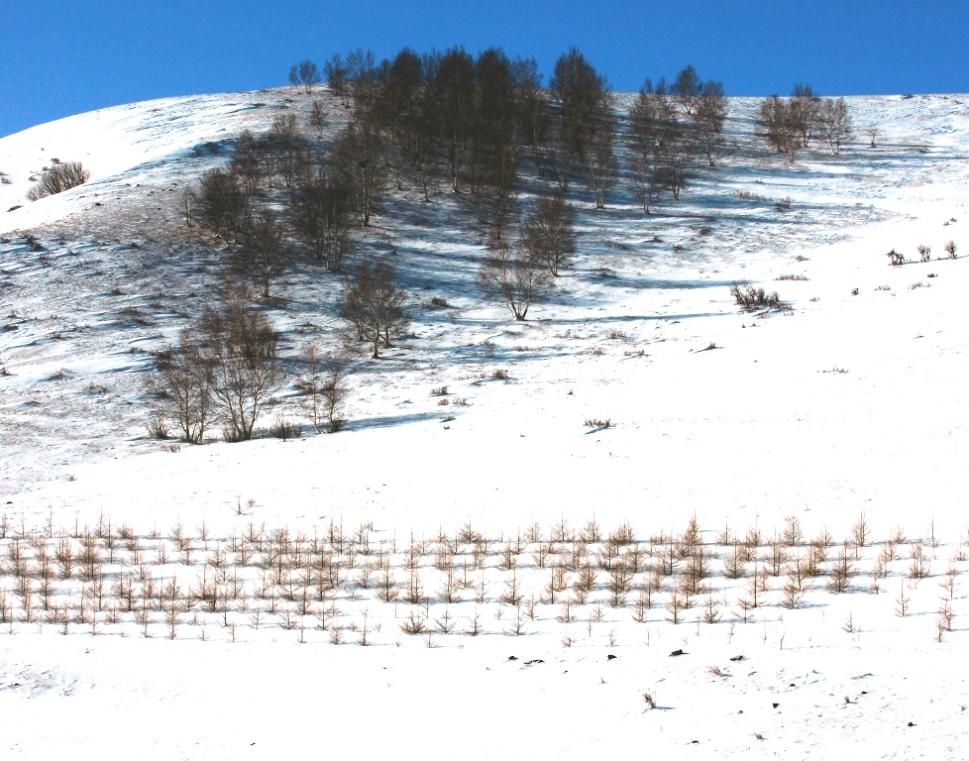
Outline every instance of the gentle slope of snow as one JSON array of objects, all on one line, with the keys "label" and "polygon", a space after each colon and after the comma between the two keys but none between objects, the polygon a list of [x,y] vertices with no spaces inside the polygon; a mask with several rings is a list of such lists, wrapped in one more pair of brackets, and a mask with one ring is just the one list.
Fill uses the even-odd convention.
[{"label": "gentle slope of snow", "polygon": [[[518,324],[478,292],[474,267],[485,251],[472,214],[446,191],[424,205],[413,188],[387,198],[360,253],[394,257],[409,296],[414,332],[375,364],[361,347],[353,366],[348,431],[336,435],[188,447],[149,441],[144,377],[157,351],[206,304],[218,278],[221,253],[189,239],[179,224],[178,194],[204,170],[226,159],[225,142],[244,129],[267,130],[274,114],[307,109],[307,100],[284,90],[156,100],[72,117],[0,140],[0,256],[0,451],[0,511],[7,515],[0,588],[17,600],[10,552],[22,541],[32,564],[42,535],[55,553],[59,537],[105,521],[132,526],[149,573],[193,589],[210,553],[255,526],[320,537],[335,523],[350,534],[367,523],[403,587],[409,541],[426,542],[427,603],[383,602],[355,576],[336,592],[346,629],[339,647],[307,617],[304,640],[278,616],[255,628],[251,609],[235,611],[236,637],[200,600],[182,614],[173,643],[157,610],[150,640],[135,622],[68,623],[0,622],[0,745],[16,758],[51,758],[78,745],[103,743],[105,757],[240,758],[313,748],[413,756],[417,746],[470,758],[572,758],[644,750],[709,757],[812,758],[837,751],[864,758],[965,758],[966,541],[969,432],[969,321],[965,320],[969,245],[969,96],[849,98],[859,137],[837,158],[811,150],[790,168],[751,137],[756,101],[734,100],[727,131],[741,149],[650,218],[621,190],[604,211],[580,208],[580,253],[551,298]],[[668,622],[672,582],[666,582],[644,624],[632,621],[635,590],[619,609],[608,605],[607,572],[573,622],[558,622],[561,604],[541,604],[519,638],[509,634],[515,607],[499,602],[511,575],[499,567],[508,543],[537,523],[545,542],[563,520],[576,531],[595,518],[607,533],[628,520],[645,550],[661,551],[647,540],[681,533],[695,515],[714,559],[710,584],[722,619],[703,624],[701,599],[679,625]],[[785,573],[769,579],[766,605],[744,624],[736,610],[751,581],[725,579],[719,531],[761,531],[760,564],[790,515],[799,516],[807,541],[827,529],[835,544],[802,609],[782,607]],[[400,633],[414,609],[439,619],[441,574],[430,567],[441,532],[453,538],[466,523],[491,540],[482,636],[466,635],[476,596],[467,588],[451,607],[460,631],[425,639]],[[287,357],[312,338],[333,346],[342,331],[333,307],[340,282],[310,267],[283,277],[267,313],[283,333]],[[31,204],[22,199],[35,175],[53,158],[84,161],[93,178],[83,187]],[[860,549],[849,594],[826,591],[835,555],[862,512],[877,544]],[[728,288],[739,279],[776,289],[793,309],[761,316],[738,312]],[[215,537],[187,565],[157,558],[177,523],[196,538],[202,525]],[[900,529],[907,537],[877,595],[869,589],[877,555]],[[937,641],[937,609],[950,562],[954,571],[954,626]],[[518,565],[527,595],[541,597],[549,572],[535,567],[532,544]],[[932,559],[929,579],[908,579],[908,556],[921,541]],[[934,261],[889,268],[885,253],[892,247],[914,260],[919,243],[932,246]],[[261,422],[301,413],[289,386]],[[247,605],[263,605],[256,566],[246,567]],[[138,571],[135,554],[123,549],[110,574]],[[92,583],[74,579],[57,587],[73,601]],[[358,647],[362,622],[379,623],[368,648]],[[898,591],[912,596],[912,614],[896,616]],[[871,123],[881,130],[874,150],[860,133]],[[453,306],[438,312],[421,306],[437,294]],[[949,239],[960,246],[957,260],[941,259]],[[346,116],[326,94],[335,128]],[[447,407],[430,390],[448,386]],[[322,737],[299,733],[323,721]],[[660,708],[644,711],[647,690]],[[609,419],[602,431],[583,423]]]}]

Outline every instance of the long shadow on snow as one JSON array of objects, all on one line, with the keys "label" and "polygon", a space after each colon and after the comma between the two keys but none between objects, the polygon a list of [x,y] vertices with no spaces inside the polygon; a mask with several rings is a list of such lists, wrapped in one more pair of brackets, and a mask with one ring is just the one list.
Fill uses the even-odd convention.
[{"label": "long shadow on snow", "polygon": [[684,280],[680,281],[664,279],[638,278],[633,276],[612,274],[600,274],[595,271],[585,271],[580,273],[583,277],[604,287],[612,287],[630,290],[695,290],[707,288],[716,288],[729,287],[736,284],[737,280]]},{"label": "long shadow on snow", "polygon": [[379,416],[348,421],[344,430],[351,431],[386,428],[420,421],[433,420],[441,420],[448,413],[424,412],[422,413],[412,413],[400,415]]},{"label": "long shadow on snow", "polygon": [[548,325],[597,324],[605,324],[644,321],[677,321],[698,318],[723,317],[736,316],[737,311],[723,311],[719,312],[712,312],[673,314],[639,315],[617,315],[601,317],[549,318],[535,319],[535,324]]}]

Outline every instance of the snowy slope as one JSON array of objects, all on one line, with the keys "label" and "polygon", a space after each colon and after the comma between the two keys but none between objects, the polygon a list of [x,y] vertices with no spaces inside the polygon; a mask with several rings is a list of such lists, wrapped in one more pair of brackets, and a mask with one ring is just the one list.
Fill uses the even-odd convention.
[{"label": "snowy slope", "polygon": [[[79,547],[84,525],[132,526],[136,547],[108,566],[112,579],[140,565],[193,589],[210,553],[259,526],[321,536],[335,522],[349,534],[368,523],[402,588],[407,582],[406,546],[425,542],[426,603],[386,602],[356,580],[336,591],[351,646],[373,622],[372,648],[338,647],[310,621],[289,630],[279,617],[253,628],[251,609],[234,612],[237,631],[199,601],[181,614],[176,640],[169,643],[159,609],[148,640],[132,617],[68,623],[22,621],[0,624],[0,712],[20,729],[0,729],[0,746],[23,758],[51,758],[63,742],[35,716],[44,713],[73,738],[98,738],[97,718],[119,710],[124,717],[105,754],[139,747],[138,757],[246,757],[312,743],[273,730],[283,720],[299,727],[321,713],[346,730],[326,740],[334,750],[349,750],[370,736],[374,751],[409,756],[422,721],[431,744],[470,757],[579,757],[647,745],[706,758],[748,755],[799,758],[850,748],[859,758],[965,758],[966,592],[964,485],[969,482],[967,258],[943,259],[947,240],[969,253],[969,95],[849,98],[858,136],[837,158],[816,149],[790,167],[752,136],[755,99],[732,100],[728,132],[738,151],[649,218],[622,191],[600,212],[580,200],[580,253],[549,303],[536,306],[523,325],[480,297],[474,272],[484,250],[472,215],[445,191],[423,205],[415,188],[390,195],[361,254],[393,256],[408,292],[414,333],[375,364],[362,348],[353,367],[349,430],[338,435],[179,448],[147,439],[144,377],[152,357],[204,304],[218,277],[220,254],[186,237],[178,217],[178,194],[204,170],[225,160],[228,142],[243,129],[267,130],[275,113],[306,112],[307,99],[279,90],[151,101],[72,117],[0,140],[0,277],[0,482],[6,520],[0,588],[17,600],[10,551],[20,534],[33,564],[43,535],[53,556],[62,533]],[[606,534],[628,520],[646,552],[662,553],[657,537],[679,535],[695,515],[715,561],[710,591],[721,610],[718,622],[700,622],[701,601],[680,625],[668,622],[671,582],[659,592],[645,624],[631,620],[635,591],[621,608],[610,607],[604,569],[589,603],[563,624],[559,605],[540,603],[522,638],[508,634],[515,608],[498,599],[512,578],[500,559],[509,542],[537,525],[544,543],[564,521],[575,531],[595,519]],[[769,580],[768,604],[744,624],[736,609],[751,580],[725,578],[721,567],[731,547],[714,534],[761,531],[760,557],[796,514],[806,538],[788,549],[791,560],[825,529],[833,536],[823,579],[813,581],[803,609],[783,607],[784,572]],[[306,340],[338,341],[337,280],[306,268],[286,276],[268,312],[292,357]],[[443,604],[433,548],[468,524],[489,539],[487,591]],[[31,180],[53,158],[82,161],[93,173],[87,185],[31,204],[23,199]],[[849,595],[826,591],[837,550],[864,512],[873,543],[859,549]],[[728,290],[739,279],[776,289],[792,310],[762,316],[738,312]],[[461,631],[428,639],[403,635],[399,625],[417,608],[432,622],[452,607]],[[215,536],[178,568],[159,548],[178,556],[174,525]],[[548,574],[533,561],[534,540],[518,565],[526,594],[541,599]],[[870,590],[877,558],[887,539],[905,534],[878,595]],[[936,632],[940,583],[954,577],[954,631]],[[931,245],[934,261],[889,267],[885,254],[891,247],[916,260],[916,245]],[[909,554],[922,544],[932,556],[929,577],[909,580]],[[261,422],[300,413],[291,387]],[[58,586],[65,601],[89,599],[80,580]],[[480,603],[485,637],[463,634]],[[254,601],[260,572],[241,563]],[[897,596],[911,595],[913,614],[897,616]],[[435,294],[448,299],[448,311],[424,308]],[[873,150],[862,132],[871,124],[881,130]],[[326,96],[334,129],[345,116]],[[647,711],[642,692],[654,692],[660,709]],[[161,710],[175,731],[146,718]],[[204,706],[218,706],[211,722],[199,720]],[[264,726],[251,727],[248,712],[267,717]],[[447,407],[430,390],[448,386]],[[583,422],[609,419],[602,431]]]}]

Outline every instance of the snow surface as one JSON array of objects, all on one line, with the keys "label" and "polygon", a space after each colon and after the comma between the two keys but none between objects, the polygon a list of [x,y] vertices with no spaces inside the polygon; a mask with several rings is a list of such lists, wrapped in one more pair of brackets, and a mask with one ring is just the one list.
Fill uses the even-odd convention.
[{"label": "snow surface", "polygon": [[[518,324],[477,292],[474,270],[484,251],[473,213],[447,191],[423,205],[415,188],[391,195],[361,253],[393,258],[408,292],[414,332],[378,362],[356,361],[346,433],[188,448],[149,440],[143,382],[153,356],[204,305],[218,276],[220,252],[190,239],[179,223],[177,195],[205,169],[225,160],[228,142],[243,129],[267,130],[274,114],[307,110],[306,98],[274,90],[158,100],[99,111],[39,126],[0,141],[0,290],[0,492],[5,521],[0,578],[17,620],[0,624],[0,749],[15,758],[49,758],[84,746],[108,758],[242,758],[300,751],[550,758],[665,750],[700,758],[806,758],[834,752],[860,758],[967,758],[967,630],[965,485],[969,483],[967,259],[941,259],[949,239],[968,252],[969,95],[849,98],[858,136],[837,158],[813,149],[789,167],[752,136],[756,100],[734,99],[727,130],[738,151],[649,218],[621,191],[599,212],[582,204],[580,254],[551,299]],[[134,544],[104,566],[110,583],[140,568],[193,590],[216,549],[227,550],[245,580],[231,620],[197,600],[180,613],[174,641],[159,609],[146,632],[129,614],[91,613],[93,580],[59,580],[54,594],[89,611],[64,624],[42,614],[28,623],[10,549],[20,545],[33,568],[63,540],[80,551],[85,527],[130,526]],[[590,597],[563,623],[561,601],[542,603],[549,574],[534,557],[564,523],[576,533],[594,519],[606,535],[628,521],[651,564],[695,515],[713,573],[681,624],[668,622],[674,582],[667,578],[641,623],[633,620],[641,572],[620,607],[612,607],[603,567]],[[338,607],[336,622],[318,629],[325,604],[299,615],[290,599],[255,626],[264,572],[227,548],[249,531],[321,537],[334,525],[379,547],[349,568],[326,604]],[[811,539],[828,530],[835,544],[797,609],[783,607],[786,570],[768,580],[764,601],[744,624],[738,608],[752,581],[724,577],[725,527],[737,538],[758,529],[758,568],[793,514],[806,535],[786,552],[804,558]],[[307,339],[331,345],[342,330],[334,309],[339,280],[306,267],[285,277],[267,310],[293,358]],[[466,525],[488,539],[470,585],[444,603],[434,554]],[[80,188],[30,204],[23,199],[31,179],[54,158],[83,161],[93,178]],[[739,279],[776,289],[792,309],[758,316],[737,311],[728,289]],[[828,591],[837,552],[863,512],[873,543],[858,549],[847,594]],[[361,580],[365,564],[389,564],[400,596],[388,603]],[[501,601],[513,578],[536,606],[516,637],[514,619],[525,609]],[[433,629],[445,614],[457,620],[455,631],[409,636],[400,627],[415,612]],[[296,391],[288,387],[265,418],[299,415]],[[878,554],[900,532],[896,557],[873,592]],[[411,562],[422,568],[425,601],[405,602]],[[910,554],[920,545],[930,560],[927,578],[910,579]],[[942,598],[950,598],[953,630],[937,630]],[[187,563],[173,537],[177,524],[193,539]],[[521,536],[524,547],[512,571],[503,558]],[[334,99],[325,95],[334,129],[345,117]],[[893,247],[911,261],[891,268],[884,253]],[[718,622],[701,620],[709,597],[717,604]],[[874,150],[861,133],[870,124],[881,130]],[[467,542],[458,549],[456,569],[472,563]],[[562,561],[575,543],[564,539],[551,552]],[[933,261],[917,263],[919,243],[932,246]],[[425,308],[432,295],[448,299],[446,311]],[[910,597],[911,612],[898,616],[899,597]],[[447,407],[430,390],[447,385]],[[480,614],[481,636],[466,633]],[[593,560],[607,545],[590,543]]]}]

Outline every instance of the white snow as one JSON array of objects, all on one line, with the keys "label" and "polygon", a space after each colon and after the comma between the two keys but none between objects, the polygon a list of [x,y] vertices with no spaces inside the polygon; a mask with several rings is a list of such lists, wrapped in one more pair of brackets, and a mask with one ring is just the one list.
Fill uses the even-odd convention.
[{"label": "white snow", "polygon": [[[152,357],[205,303],[218,276],[219,253],[189,239],[179,223],[177,196],[200,172],[226,158],[196,147],[267,129],[274,114],[307,109],[306,98],[280,90],[159,100],[71,117],[0,140],[0,284],[0,474],[0,583],[15,621],[0,624],[0,748],[5,758],[44,759],[87,747],[106,758],[249,758],[301,752],[530,758],[669,752],[699,758],[771,757],[966,758],[968,525],[964,491],[969,479],[968,321],[969,251],[969,95],[848,98],[858,136],[837,158],[812,149],[791,168],[751,136],[756,100],[735,99],[727,129],[740,150],[648,218],[623,192],[598,213],[583,203],[579,254],[549,303],[534,306],[525,324],[480,297],[474,271],[484,251],[471,213],[444,190],[425,205],[415,189],[393,194],[377,217],[364,252],[393,256],[410,296],[414,333],[374,363],[361,348],[353,368],[348,430],[339,434],[189,447],[148,440],[144,377]],[[707,589],[676,625],[667,620],[674,582],[667,578],[639,623],[635,587],[613,608],[598,541],[588,546],[598,583],[570,621],[559,620],[577,572],[554,603],[542,603],[555,559],[563,563],[578,542],[555,542],[546,569],[535,558],[564,522],[576,533],[595,519],[605,536],[627,521],[651,564],[694,515],[711,558]],[[41,546],[53,560],[62,541],[80,553],[85,531],[132,529],[103,567],[108,586],[144,565],[151,576],[197,591],[216,571],[205,560],[223,549],[243,581],[228,614],[197,598],[179,613],[174,641],[162,610],[153,610],[147,631],[129,613],[94,613],[93,580],[54,578],[54,598],[73,606],[66,636],[54,610],[27,621],[11,554],[22,550],[31,570],[32,603],[39,607]],[[342,584],[302,616],[296,599],[259,597],[267,570],[239,557],[245,535],[260,558],[282,527],[344,563]],[[333,308],[340,281],[305,267],[279,282],[283,301],[267,308],[291,356],[310,338],[331,345],[341,330]],[[764,569],[789,516],[797,516],[805,534],[744,624],[738,600],[750,595],[751,578],[726,578],[724,529],[739,538],[759,529],[758,568]],[[30,204],[24,198],[31,180],[53,158],[83,161],[93,178],[80,188]],[[806,580],[802,607],[783,606],[787,569],[825,529],[833,539],[821,577]],[[453,567],[471,582],[446,603],[437,556],[466,524],[489,539],[478,566],[471,542],[460,541]],[[761,316],[738,312],[728,288],[741,279],[778,291],[793,309]],[[837,555],[862,513],[870,525],[869,544],[848,550],[854,572],[843,595],[828,590]],[[409,636],[400,627],[414,613],[431,626],[453,616],[455,631]],[[262,421],[299,414],[295,391],[287,387]],[[386,603],[379,595],[380,563],[388,563],[400,596]],[[872,592],[879,554],[900,531],[896,555]],[[419,568],[426,602],[406,602],[411,562]],[[335,525],[355,547],[353,568],[327,537]],[[916,546],[928,557],[928,577],[909,578]],[[939,609],[949,597],[953,630],[938,631]],[[501,602],[513,580],[521,584],[522,606]],[[335,129],[345,117],[335,99],[325,96]],[[420,306],[437,294],[452,306],[439,312]],[[911,262],[891,268],[885,255],[893,247]],[[932,246],[933,261],[916,263],[919,243]],[[873,150],[862,131],[874,123],[881,131]],[[959,244],[959,259],[941,259],[949,239]],[[504,563],[521,538],[515,572]],[[709,597],[720,620],[702,620]],[[191,542],[187,564],[175,527]],[[447,407],[430,390],[448,386]],[[28,231],[45,250],[31,251]]]}]

